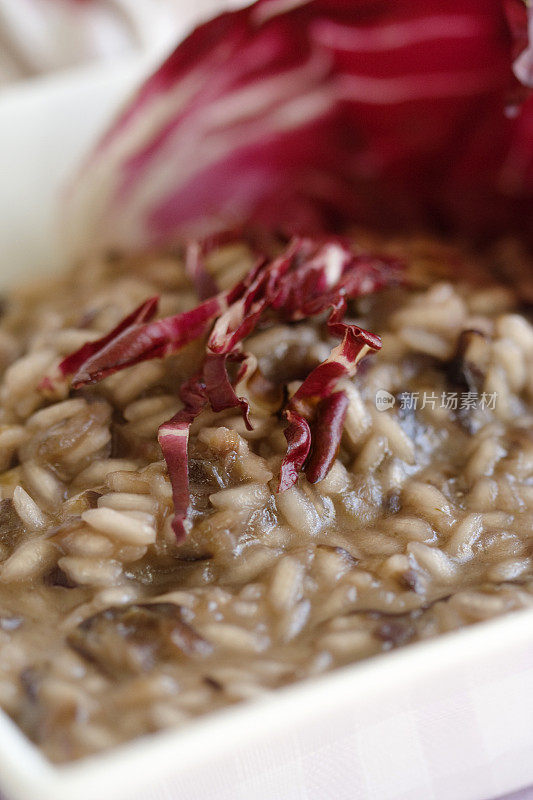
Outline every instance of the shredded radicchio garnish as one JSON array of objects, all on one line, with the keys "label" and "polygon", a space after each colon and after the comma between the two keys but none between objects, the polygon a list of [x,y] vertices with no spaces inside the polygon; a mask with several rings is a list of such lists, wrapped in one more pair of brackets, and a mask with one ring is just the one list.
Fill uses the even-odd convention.
[{"label": "shredded radicchio garnish", "polygon": [[[160,429],[159,438],[173,486],[176,536],[183,540],[189,502],[187,456],[190,425],[203,409],[239,408],[248,427],[254,414],[280,412],[286,420],[287,453],[281,465],[279,491],[292,487],[302,469],[311,483],[324,478],[338,449],[348,402],[338,380],[354,374],[361,357],[380,348],[379,338],[344,321],[347,299],[374,292],[398,279],[397,263],[354,253],[339,240],[293,239],[284,252],[272,261],[261,257],[252,271],[230,291],[220,292],[206,267],[206,255],[220,233],[236,225],[293,236],[335,231],[354,221],[379,227],[435,227],[488,236],[510,230],[530,238],[533,201],[533,81],[531,35],[533,12],[520,0],[478,0],[367,2],[363,0],[259,0],[253,5],[223,14],[197,28],[147,80],[88,159],[70,193],[66,215],[74,247],[150,248],[193,239],[186,249],[186,269],[202,302],[189,312],[156,320],[157,298],[149,299],[108,335],[72,354],[59,365],[62,377],[70,377],[74,387],[98,381],[130,365],[175,353],[192,341],[207,340],[199,371],[179,389],[184,408]],[[326,361],[314,368],[285,405],[260,393],[251,386],[261,382],[255,358],[243,348],[244,339],[258,326],[277,319],[290,323],[328,313],[328,332],[340,341]]]},{"label": "shredded radicchio garnish", "polygon": [[[272,260],[261,258],[245,278],[228,291],[220,292],[189,311],[159,320],[153,319],[157,310],[157,298],[150,298],[103,338],[89,343],[63,360],[59,366],[60,377],[70,379],[74,388],[97,382],[118,371],[148,359],[159,358],[175,353],[192,341],[207,337],[203,361],[198,372],[181,386],[179,393],[184,406],[172,419],[161,425],[158,436],[173,488],[174,512],[173,527],[178,541],[184,540],[189,499],[187,455],[190,425],[206,407],[216,412],[239,407],[247,427],[251,430],[250,403],[257,415],[280,412],[286,420],[287,451],[281,466],[278,491],[292,487],[302,469],[311,483],[322,480],[332,465],[339,447],[348,403],[346,393],[338,389],[339,379],[355,375],[358,362],[367,354],[380,349],[382,341],[378,337],[344,320],[348,300],[373,293],[401,281],[401,265],[394,259],[354,252],[343,240],[331,239],[318,242],[304,237],[292,240],[281,254]],[[315,367],[284,406],[280,400],[272,404],[249,386],[250,379],[259,377],[264,388],[269,383],[260,375],[255,357],[244,349],[242,341],[258,327],[277,321],[294,323],[329,312],[326,326],[329,334],[340,341],[326,360]],[[233,381],[227,368],[230,363],[239,364]],[[207,284],[202,271],[201,287]],[[246,390],[247,398],[239,393]]]}]

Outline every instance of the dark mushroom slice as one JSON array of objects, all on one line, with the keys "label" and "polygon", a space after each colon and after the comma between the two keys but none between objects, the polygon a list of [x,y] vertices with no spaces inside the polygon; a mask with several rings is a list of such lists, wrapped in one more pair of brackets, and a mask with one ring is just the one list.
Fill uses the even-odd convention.
[{"label": "dark mushroom slice", "polygon": [[22,524],[20,519],[16,512],[13,502],[11,497],[0,501],[0,546],[5,549],[9,555],[15,548],[19,540],[22,533]]},{"label": "dark mushroom slice", "polygon": [[173,603],[155,603],[151,604],[136,604],[120,607],[110,607],[83,621],[67,638],[69,646],[108,676],[116,679],[148,672],[158,662],[205,656],[211,654],[212,646],[183,620],[181,608]]},{"label": "dark mushroom slice", "polygon": [[65,588],[68,589],[76,588],[78,584],[74,581],[57,565],[56,565],[47,573],[43,577],[43,582],[45,586]]},{"label": "dark mushroom slice", "polygon": [[458,338],[455,352],[447,367],[448,381],[454,386],[468,391],[477,393],[481,390],[484,379],[484,366],[487,359],[487,337],[480,331],[473,329],[466,329],[461,332]]}]

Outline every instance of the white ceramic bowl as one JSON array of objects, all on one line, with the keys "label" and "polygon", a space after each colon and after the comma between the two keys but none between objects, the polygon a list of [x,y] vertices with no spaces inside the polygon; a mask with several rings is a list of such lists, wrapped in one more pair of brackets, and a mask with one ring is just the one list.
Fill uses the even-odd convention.
[{"label": "white ceramic bowl", "polygon": [[[214,714],[180,729],[144,738],[103,755],[58,768],[49,764],[4,714],[0,716],[0,791],[10,800],[179,800],[368,800],[485,800],[533,782],[533,612],[526,611],[388,654],[277,692],[262,700]],[[147,65],[140,60],[110,68],[86,70],[6,92],[0,97],[0,284],[4,286],[45,270],[62,268],[65,260],[56,214],[58,189],[74,164]]]}]

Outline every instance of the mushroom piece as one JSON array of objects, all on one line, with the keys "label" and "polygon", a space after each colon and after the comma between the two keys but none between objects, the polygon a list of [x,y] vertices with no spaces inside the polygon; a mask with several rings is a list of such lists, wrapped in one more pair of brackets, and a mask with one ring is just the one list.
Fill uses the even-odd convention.
[{"label": "mushroom piece", "polygon": [[3,549],[6,555],[10,554],[14,549],[17,544],[22,532],[22,524],[20,519],[16,512],[13,502],[10,497],[0,501],[0,553]]},{"label": "mushroom piece", "polygon": [[456,349],[453,357],[447,366],[447,372],[450,383],[471,392],[479,392],[484,380],[484,374],[488,357],[488,346],[487,337],[480,331],[473,329],[467,329],[462,331],[458,337]]},{"label": "mushroom piece", "polygon": [[68,637],[69,646],[109,677],[116,678],[148,672],[157,661],[170,661],[186,657],[201,657],[211,654],[212,646],[182,619],[181,607],[171,603],[150,603],[110,607],[83,621]]}]

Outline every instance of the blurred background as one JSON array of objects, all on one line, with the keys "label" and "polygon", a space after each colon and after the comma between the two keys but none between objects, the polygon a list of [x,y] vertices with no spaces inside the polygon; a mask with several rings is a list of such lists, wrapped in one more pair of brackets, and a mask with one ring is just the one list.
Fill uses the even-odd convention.
[{"label": "blurred background", "polygon": [[100,60],[114,61],[126,55],[141,51],[164,51],[198,21],[237,3],[226,0],[190,0],[186,3],[181,0],[0,0],[0,88],[18,81]]}]

